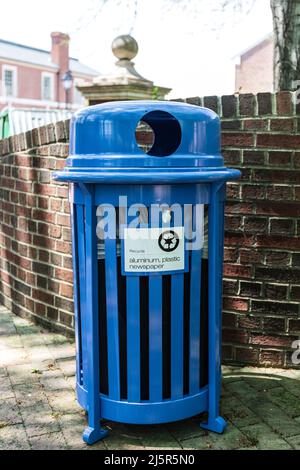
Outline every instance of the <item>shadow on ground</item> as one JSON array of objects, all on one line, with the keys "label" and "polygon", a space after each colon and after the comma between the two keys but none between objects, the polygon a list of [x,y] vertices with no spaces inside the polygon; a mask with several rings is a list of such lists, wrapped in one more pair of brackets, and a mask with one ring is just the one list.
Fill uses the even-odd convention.
[{"label": "shadow on ground", "polygon": [[107,438],[90,447],[84,444],[81,436],[86,423],[86,416],[75,400],[75,345],[62,336],[45,330],[13,315],[3,307],[0,307],[0,450],[9,449],[85,449],[93,450],[106,449],[112,450],[123,449],[131,450],[138,449],[196,450],[225,449],[300,449],[300,370],[294,370],[224,367],[221,407],[221,415],[228,421],[228,426],[223,435],[217,435],[200,429],[199,424],[205,417],[199,416],[183,421],[162,425],[143,426],[114,423],[106,421],[102,424],[110,431]]},{"label": "shadow on ground", "polygon": [[199,426],[200,421],[204,420],[206,416],[201,415],[188,420],[162,425],[142,426],[124,425],[108,422],[104,423],[110,431],[109,435],[104,442],[107,449],[126,449],[130,448],[165,449],[207,450],[214,449],[218,450],[249,449],[300,449],[300,384],[298,372],[278,370],[274,373],[263,373],[261,369],[247,368],[243,369],[227,368],[223,377],[223,386],[221,406],[221,415],[227,420],[228,426],[222,436],[202,430]]}]

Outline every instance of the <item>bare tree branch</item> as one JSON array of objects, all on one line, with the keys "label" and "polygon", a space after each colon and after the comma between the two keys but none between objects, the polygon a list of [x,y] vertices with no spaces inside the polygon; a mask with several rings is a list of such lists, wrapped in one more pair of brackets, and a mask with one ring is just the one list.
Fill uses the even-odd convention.
[{"label": "bare tree branch", "polygon": [[[300,80],[300,0],[270,0],[273,17],[274,39],[275,44],[274,53],[274,84],[275,90],[292,90],[294,81]],[[216,35],[228,24],[232,25],[247,14],[255,4],[256,0],[160,0],[160,14],[167,16],[175,10],[181,9],[183,13],[192,13],[192,21],[199,21],[200,28],[214,31]],[[126,6],[128,21],[127,33],[133,33],[138,15],[143,3],[141,0],[90,0],[86,7],[84,15],[79,20],[71,34],[87,29],[99,16],[106,4],[112,3],[116,6]],[[211,13],[206,24],[204,19],[208,11]]]},{"label": "bare tree branch", "polygon": [[134,0],[134,10],[132,23],[129,31],[129,34],[133,34],[132,33],[134,29],[137,17],[138,5],[139,1],[138,0]]},{"label": "bare tree branch", "polygon": [[75,28],[68,32],[70,33],[68,34],[72,35],[78,32],[86,29],[98,18],[104,7],[110,0],[91,0],[91,2],[89,6],[85,9],[85,11],[84,15],[79,18],[76,25],[73,27]]}]

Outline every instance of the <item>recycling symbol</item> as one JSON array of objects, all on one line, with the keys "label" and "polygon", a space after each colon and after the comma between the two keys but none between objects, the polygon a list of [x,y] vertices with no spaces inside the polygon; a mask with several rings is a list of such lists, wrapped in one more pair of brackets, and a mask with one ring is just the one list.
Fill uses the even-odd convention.
[{"label": "recycling symbol", "polygon": [[179,244],[179,237],[177,233],[175,231],[171,230],[167,230],[167,231],[162,232],[158,240],[158,244],[161,249],[166,252],[170,252],[175,251]]}]

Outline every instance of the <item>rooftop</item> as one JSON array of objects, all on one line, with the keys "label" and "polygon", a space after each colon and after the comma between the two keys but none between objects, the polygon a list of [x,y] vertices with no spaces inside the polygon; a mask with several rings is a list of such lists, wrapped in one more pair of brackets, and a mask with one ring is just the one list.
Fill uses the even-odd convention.
[{"label": "rooftop", "polygon": [[[14,60],[20,62],[36,65],[42,66],[56,70],[58,66],[51,61],[51,55],[50,51],[45,50],[1,39],[0,40],[0,59]],[[75,58],[70,58],[70,70],[75,73],[92,76],[96,76],[99,75],[99,72],[84,64]]]},{"label": "rooftop", "polygon": [[234,56],[233,58],[241,57],[249,53],[251,53],[256,49],[262,46],[267,42],[272,40],[273,38],[273,33],[269,33],[269,34],[260,39],[245,49],[244,49]]}]

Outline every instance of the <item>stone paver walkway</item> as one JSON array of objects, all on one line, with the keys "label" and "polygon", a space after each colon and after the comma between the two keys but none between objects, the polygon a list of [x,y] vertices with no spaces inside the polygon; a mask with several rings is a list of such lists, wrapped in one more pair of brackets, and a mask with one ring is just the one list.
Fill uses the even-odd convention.
[{"label": "stone paver walkway", "polygon": [[199,429],[199,417],[176,423],[161,426],[136,426],[106,422],[105,426],[110,430],[109,437],[89,448],[82,441],[81,436],[86,423],[86,416],[75,400],[75,368],[74,345],[63,336],[44,330],[23,319],[13,315],[4,308],[0,306],[0,449],[106,449],[110,450],[123,449],[133,450],[138,449],[188,449],[300,449],[300,371],[250,368],[224,368],[222,413],[230,425],[222,436]]}]

